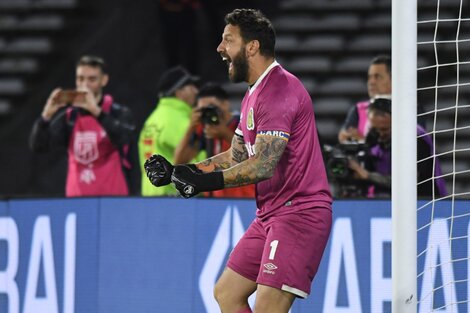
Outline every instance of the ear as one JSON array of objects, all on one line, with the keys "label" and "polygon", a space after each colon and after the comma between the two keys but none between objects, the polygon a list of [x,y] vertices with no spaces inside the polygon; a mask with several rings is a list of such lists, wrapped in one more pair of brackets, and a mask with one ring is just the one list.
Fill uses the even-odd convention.
[{"label": "ear", "polygon": [[257,52],[258,54],[259,48],[260,50],[260,45],[258,40],[253,40],[247,43],[246,49],[248,56],[254,56]]},{"label": "ear", "polygon": [[101,81],[101,86],[104,87],[108,84],[109,79],[109,75],[107,74],[103,74]]}]

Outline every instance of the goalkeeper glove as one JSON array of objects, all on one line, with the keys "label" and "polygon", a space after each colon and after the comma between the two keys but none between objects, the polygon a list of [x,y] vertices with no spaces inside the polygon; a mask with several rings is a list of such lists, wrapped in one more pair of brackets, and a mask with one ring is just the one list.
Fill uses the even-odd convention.
[{"label": "goalkeeper glove", "polygon": [[155,154],[145,161],[144,167],[146,174],[150,181],[153,185],[158,187],[168,185],[171,181],[171,175],[174,169],[173,165],[162,156],[157,154]]},{"label": "goalkeeper glove", "polygon": [[184,165],[179,165],[175,166],[171,178],[172,181],[182,197],[189,198],[194,196],[201,192],[217,190],[224,188],[223,172],[216,172],[204,173],[198,169],[194,164],[186,164]]}]

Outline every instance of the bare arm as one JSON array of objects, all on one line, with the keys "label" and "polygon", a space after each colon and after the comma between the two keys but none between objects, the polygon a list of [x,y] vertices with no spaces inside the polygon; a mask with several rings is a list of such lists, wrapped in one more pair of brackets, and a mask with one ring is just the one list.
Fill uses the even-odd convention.
[{"label": "bare arm", "polygon": [[276,167],[287,145],[287,141],[279,137],[264,135],[258,135],[255,142],[255,155],[251,158],[245,158],[240,162],[224,171],[224,181],[225,187],[230,187],[241,186],[255,183],[269,178],[273,176]]},{"label": "bare arm", "polygon": [[239,155],[233,153],[234,146],[225,152],[196,165],[198,168],[207,173],[200,173],[186,165],[175,166],[171,178],[176,188],[184,198],[189,198],[203,191],[209,191],[222,189],[226,187],[233,187],[242,186],[255,183],[269,178],[273,176],[277,165],[287,145],[287,140],[279,136],[262,135],[258,135],[253,146],[253,156],[231,166],[232,162],[238,161]]},{"label": "bare arm", "polygon": [[373,183],[374,184],[382,186],[387,188],[391,188],[391,176],[387,175],[384,175],[377,172],[373,172],[369,171],[358,163],[357,161],[351,159],[350,161],[349,159],[349,166],[354,172],[354,177],[361,180],[366,180]]},{"label": "bare arm", "polygon": [[227,169],[243,161],[244,160],[248,159],[248,154],[244,144],[243,137],[235,134],[232,139],[231,147],[227,150],[221,153],[201,162],[197,164],[197,167],[205,172],[220,171]]}]

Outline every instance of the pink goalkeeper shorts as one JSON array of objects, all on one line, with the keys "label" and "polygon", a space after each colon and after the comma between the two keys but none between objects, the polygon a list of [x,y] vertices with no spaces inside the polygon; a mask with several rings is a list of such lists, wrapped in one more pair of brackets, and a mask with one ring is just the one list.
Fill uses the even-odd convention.
[{"label": "pink goalkeeper shorts", "polygon": [[331,210],[323,207],[319,207],[295,213],[272,217],[265,221],[261,221],[256,218],[233,250],[226,265],[239,274],[259,284],[266,285],[292,293],[299,297],[305,298],[309,295],[312,281],[318,269],[331,230],[332,216]]}]

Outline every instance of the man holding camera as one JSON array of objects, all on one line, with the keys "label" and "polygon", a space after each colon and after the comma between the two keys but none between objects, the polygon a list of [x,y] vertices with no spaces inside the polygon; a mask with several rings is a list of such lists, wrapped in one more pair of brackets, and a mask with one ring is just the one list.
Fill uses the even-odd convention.
[{"label": "man holding camera", "polygon": [[[370,130],[365,141],[370,147],[368,153],[368,162],[363,166],[353,159],[349,159],[349,167],[354,173],[354,178],[371,183],[366,196],[371,197],[391,197],[391,191],[391,100],[384,98],[376,98],[370,104],[368,108],[368,120],[370,124]],[[445,196],[447,194],[444,180],[440,177],[441,171],[439,160],[433,154],[433,148],[432,139],[420,125],[417,125],[417,159],[422,161],[417,163],[417,181],[421,183],[418,186],[418,196],[423,197],[429,197],[433,195],[433,190],[441,196]],[[433,179],[433,172],[437,178]]]},{"label": "man holding camera", "polygon": [[128,176],[126,172],[131,166],[128,160],[127,155],[133,132],[135,128],[130,110],[125,106],[115,103],[111,95],[103,94],[103,88],[107,85],[109,78],[105,70],[104,60],[95,56],[82,56],[78,62],[76,68],[76,90],[69,90],[55,89],[50,95],[45,105],[40,118],[35,122],[30,138],[30,145],[33,151],[44,152],[56,146],[63,146],[68,148],[68,169],[65,193],[67,197],[112,195],[129,195]]},{"label": "man holding camera", "polygon": [[[239,114],[232,114],[227,92],[221,86],[213,84],[207,84],[199,90],[197,98],[197,105],[191,115],[190,125],[183,139],[177,147],[175,151],[174,164],[183,164],[188,163],[201,151],[205,151],[208,158],[225,151],[229,149],[240,119]],[[230,197],[253,198],[255,195],[255,190],[253,185],[212,191],[209,195],[213,197]]]}]

